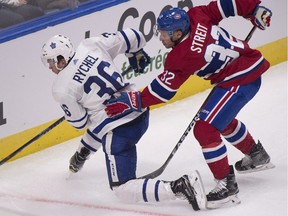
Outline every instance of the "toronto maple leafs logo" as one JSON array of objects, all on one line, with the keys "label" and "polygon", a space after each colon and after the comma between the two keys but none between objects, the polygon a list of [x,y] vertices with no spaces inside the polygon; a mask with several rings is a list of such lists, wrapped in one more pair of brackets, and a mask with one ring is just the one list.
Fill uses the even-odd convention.
[{"label": "toronto maple leafs logo", "polygon": [[78,59],[74,59],[73,61],[74,65],[76,65],[78,61]]},{"label": "toronto maple leafs logo", "polygon": [[50,45],[51,49],[55,49],[56,47],[56,43],[52,42],[51,43]]}]

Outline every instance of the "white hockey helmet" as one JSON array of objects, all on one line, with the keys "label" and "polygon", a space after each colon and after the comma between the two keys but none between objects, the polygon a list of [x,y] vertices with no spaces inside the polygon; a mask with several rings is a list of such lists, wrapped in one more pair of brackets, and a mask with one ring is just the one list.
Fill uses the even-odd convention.
[{"label": "white hockey helmet", "polygon": [[47,67],[49,67],[47,60],[50,59],[52,60],[54,64],[57,64],[59,60],[59,56],[62,56],[66,61],[67,62],[74,56],[75,52],[72,44],[69,38],[65,36],[61,35],[56,35],[51,38],[43,45],[42,49],[42,53],[41,57],[43,64]]}]

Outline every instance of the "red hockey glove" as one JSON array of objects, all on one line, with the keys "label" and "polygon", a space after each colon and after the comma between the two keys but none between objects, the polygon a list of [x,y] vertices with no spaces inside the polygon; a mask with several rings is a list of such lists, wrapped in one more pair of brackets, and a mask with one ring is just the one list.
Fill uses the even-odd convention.
[{"label": "red hockey glove", "polygon": [[265,28],[270,26],[270,22],[272,15],[272,14],[271,10],[263,6],[257,5],[257,6],[254,11],[253,14],[247,17],[245,18],[247,18],[251,21],[253,25],[261,29],[262,30],[263,30],[267,29]]},{"label": "red hockey glove", "polygon": [[141,100],[141,93],[138,91],[135,91],[131,92],[121,92],[120,96],[116,98],[110,99],[107,104],[105,110],[108,116],[112,117],[120,117],[132,112],[132,111],[136,111],[140,112],[142,108],[141,105],[142,105]]},{"label": "red hockey glove", "polygon": [[145,67],[149,65],[151,61],[151,60],[148,54],[142,49],[141,49],[135,53],[127,53],[125,54],[128,58],[130,66],[131,66],[136,73],[144,73],[144,71]]}]

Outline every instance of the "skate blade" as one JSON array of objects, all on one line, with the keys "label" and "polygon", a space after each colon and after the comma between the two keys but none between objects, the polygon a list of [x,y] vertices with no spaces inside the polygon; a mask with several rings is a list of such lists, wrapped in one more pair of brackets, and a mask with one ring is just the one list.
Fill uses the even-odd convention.
[{"label": "skate blade", "polygon": [[227,198],[222,200],[216,201],[211,201],[209,202],[208,200],[206,208],[209,209],[214,209],[230,207],[234,206],[241,203],[241,200],[239,199],[237,194],[235,195],[230,196]]},{"label": "skate blade", "polygon": [[230,202],[232,205],[236,205],[241,203],[241,200],[239,199],[237,194],[229,197],[230,201]]},{"label": "skate blade", "polygon": [[255,168],[241,171],[239,171],[238,170],[236,171],[240,174],[251,173],[255,172],[262,171],[269,169],[275,168],[275,165],[270,162],[261,166],[259,166]]},{"label": "skate blade", "polygon": [[73,179],[73,177],[74,179],[77,174],[78,173],[72,172],[70,169],[66,175],[65,180],[67,180],[68,181]]},{"label": "skate blade", "polygon": [[198,170],[195,170],[192,175],[188,175],[189,179],[189,180],[195,191],[195,195],[197,202],[199,208],[202,209],[206,209],[207,202],[206,197],[206,195],[202,179]]}]

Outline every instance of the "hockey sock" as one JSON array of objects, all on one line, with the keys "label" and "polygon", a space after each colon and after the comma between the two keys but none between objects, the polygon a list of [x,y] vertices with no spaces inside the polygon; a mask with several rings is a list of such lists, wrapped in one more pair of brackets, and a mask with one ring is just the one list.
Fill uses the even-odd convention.
[{"label": "hockey sock", "polygon": [[198,120],[200,121],[197,121],[194,127],[194,135],[200,144],[201,145],[203,154],[206,161],[211,171],[216,179],[221,179],[228,175],[229,171],[229,166],[227,156],[227,150],[225,145],[222,141],[221,136],[220,138],[220,133],[215,127],[208,123],[202,120]]},{"label": "hockey sock", "polygon": [[235,147],[241,151],[242,153],[247,154],[249,153],[255,143],[255,142],[251,135],[244,124],[240,121],[236,119],[234,119],[224,130],[222,133],[223,137],[230,143]]}]

